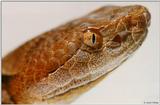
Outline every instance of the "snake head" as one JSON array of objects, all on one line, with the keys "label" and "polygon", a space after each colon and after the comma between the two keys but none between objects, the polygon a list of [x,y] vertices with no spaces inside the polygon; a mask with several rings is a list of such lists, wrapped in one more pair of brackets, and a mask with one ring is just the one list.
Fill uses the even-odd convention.
[{"label": "snake head", "polygon": [[[146,8],[142,6],[138,5],[132,5],[134,6],[116,7],[111,7],[109,6],[101,8],[98,10],[89,14],[89,15],[85,17],[90,20],[90,22],[88,26],[85,30],[83,35],[84,41],[84,43],[92,48],[93,48],[92,51],[96,51],[102,47],[102,49],[106,48],[111,55],[119,55],[127,50],[130,49],[130,52],[132,52],[141,45],[147,34],[147,29],[150,24],[150,18],[151,18],[150,14]],[[95,43],[99,43],[96,45],[95,47]]]},{"label": "snake head", "polygon": [[[142,6],[138,5],[134,5],[130,6],[125,6],[121,7],[117,6],[107,6],[93,12],[80,20],[82,20],[83,32],[82,34],[83,38],[83,43],[81,48],[81,58],[79,57],[83,62],[88,62],[85,64],[87,64],[89,68],[92,73],[97,72],[102,75],[108,71],[112,70],[118,66],[128,58],[142,43],[146,37],[147,33],[148,27],[150,24],[150,18],[151,18],[150,14],[146,8]],[[84,56],[84,54],[87,59],[83,60]]]},{"label": "snake head", "polygon": [[[68,92],[74,88],[77,88],[87,84],[95,80],[117,67],[133,52],[141,45],[146,36],[147,30],[150,23],[150,15],[148,11],[145,7],[137,5],[130,6],[126,6],[122,7],[116,6],[107,6],[99,9],[79,19],[70,22],[66,24],[44,33],[38,36],[27,42],[6,56],[3,60],[3,70],[8,70],[6,74],[14,75],[10,80],[8,84],[8,91],[12,98],[15,103],[27,103],[46,102],[50,99],[55,99],[59,96],[64,95]],[[60,102],[64,99],[60,100]]]}]

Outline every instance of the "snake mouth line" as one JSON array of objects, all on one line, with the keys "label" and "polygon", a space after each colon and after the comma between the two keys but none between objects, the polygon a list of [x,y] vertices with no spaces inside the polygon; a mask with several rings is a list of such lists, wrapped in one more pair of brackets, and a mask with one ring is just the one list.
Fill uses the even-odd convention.
[{"label": "snake mouth line", "polygon": [[[62,87],[57,88],[56,90],[49,93],[43,96],[43,101],[56,97],[61,96],[70,91],[73,89],[75,89],[89,83],[94,81],[98,78],[99,78],[103,75],[110,73],[114,70],[119,66],[120,66],[120,64],[127,60],[130,55],[129,54],[125,55],[127,54],[124,54],[120,57],[122,58],[120,62],[115,65],[113,64],[115,66],[109,65],[111,66],[107,67],[108,69],[106,70],[106,67],[98,68],[103,70],[100,71],[96,70],[99,72],[87,73],[89,74],[84,77],[80,79],[74,79],[69,82],[69,83]],[[95,78],[90,79],[88,78],[93,77]],[[81,82],[84,81],[83,83]],[[123,57],[124,56],[126,57]],[[69,85],[71,86],[68,86]]]},{"label": "snake mouth line", "polygon": [[[109,72],[105,73],[103,70],[101,73],[96,72],[98,73],[92,73],[94,74],[89,73],[84,77],[80,79],[75,79],[71,81],[66,85],[65,86],[57,88],[56,90],[50,93],[49,93],[44,96],[43,96],[42,100],[44,101],[54,98],[65,95],[65,94],[70,92],[71,91],[73,90],[71,89],[75,89],[80,88],[86,85],[87,84],[89,84],[93,82],[99,78],[103,75],[107,75],[113,71],[113,70],[117,68],[117,67],[114,68],[107,71]],[[92,76],[94,75],[98,75],[97,78],[95,78],[91,80],[87,79]],[[55,91],[60,91],[62,92],[55,94],[54,97],[52,93],[57,93]],[[83,84],[77,84],[81,81],[84,81]],[[66,88],[65,90],[65,87],[69,87],[67,85],[69,85],[72,84],[72,86],[70,86],[70,88]],[[62,91],[63,89],[64,88],[64,91]]]}]

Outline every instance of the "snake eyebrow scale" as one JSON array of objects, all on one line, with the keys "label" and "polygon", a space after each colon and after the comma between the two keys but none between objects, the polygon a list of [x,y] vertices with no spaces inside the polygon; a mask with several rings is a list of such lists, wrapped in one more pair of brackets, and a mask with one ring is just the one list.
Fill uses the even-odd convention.
[{"label": "snake eyebrow scale", "polygon": [[74,20],[63,25],[53,29],[38,36],[28,41],[22,45],[18,48],[11,52],[2,59],[2,103],[26,104],[43,103],[62,104],[66,103],[70,103],[82,94],[83,94],[89,90],[102,80],[109,73],[114,70],[130,57],[129,56],[137,50],[142,44],[147,36],[148,28],[150,24],[151,15],[146,7],[139,5],[130,5],[128,6],[105,6],[94,11],[80,18]]}]

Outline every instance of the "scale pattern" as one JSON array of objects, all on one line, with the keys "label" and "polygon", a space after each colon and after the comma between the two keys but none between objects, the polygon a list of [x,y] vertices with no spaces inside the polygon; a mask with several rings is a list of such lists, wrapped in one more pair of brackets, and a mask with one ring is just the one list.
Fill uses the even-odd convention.
[{"label": "scale pattern", "polygon": [[[4,57],[2,62],[3,70],[3,75],[12,76],[8,84],[8,91],[12,98],[15,103],[29,103],[42,102],[51,98],[65,93],[68,91],[81,86],[91,82],[95,80],[110,71],[114,69],[127,59],[137,48],[141,45],[145,38],[147,33],[147,29],[150,23],[150,14],[146,8],[142,6],[138,5],[133,5],[129,6],[106,6],[94,11],[83,17],[72,21],[58,27],[42,34],[31,40],[25,43],[21,46]],[[84,36],[87,29],[93,31],[98,35],[94,39],[98,44],[93,47],[86,45],[90,40],[89,38],[84,40]],[[99,37],[102,40],[98,40]]]}]

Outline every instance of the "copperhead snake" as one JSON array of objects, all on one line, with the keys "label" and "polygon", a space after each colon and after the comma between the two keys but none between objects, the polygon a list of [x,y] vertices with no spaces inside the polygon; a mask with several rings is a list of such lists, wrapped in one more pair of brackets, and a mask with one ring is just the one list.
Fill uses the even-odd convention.
[{"label": "copperhead snake", "polygon": [[[2,97],[6,97],[13,103],[39,103],[48,102],[48,100],[55,99],[56,97],[60,97],[56,103],[60,102],[65,103],[64,95],[65,95],[72,90],[85,86],[97,80],[101,77],[113,70],[121,64],[133,53],[137,50],[144,40],[146,38],[147,32],[151,17],[149,12],[144,6],[136,5],[132,5],[128,6],[106,6],[98,9],[78,19],[73,20],[69,22],[44,33],[30,40],[19,47],[5,56],[2,60],[3,87],[4,87]],[[2,99],[3,103],[10,103],[8,100],[8,102]]]}]

